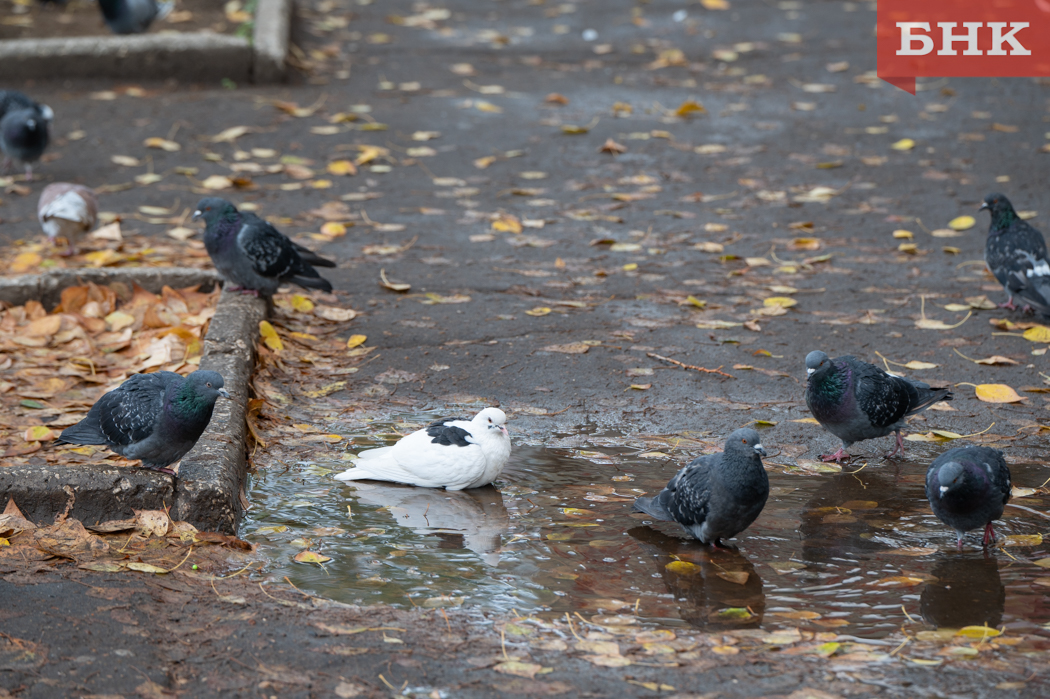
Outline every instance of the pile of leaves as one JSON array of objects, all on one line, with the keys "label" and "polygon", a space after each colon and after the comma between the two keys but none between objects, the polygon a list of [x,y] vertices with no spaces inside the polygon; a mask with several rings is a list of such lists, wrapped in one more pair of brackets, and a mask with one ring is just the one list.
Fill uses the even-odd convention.
[{"label": "pile of leaves", "polygon": [[39,526],[25,518],[13,500],[9,500],[0,518],[0,570],[6,573],[22,571],[28,573],[66,561],[73,561],[80,569],[103,572],[133,571],[156,574],[167,574],[179,570],[184,575],[213,579],[234,568],[245,569],[254,561],[252,545],[235,537],[215,532],[200,532],[188,522],[174,522],[164,510],[137,510],[133,518],[92,525],[62,514],[52,524]]},{"label": "pile of leaves", "polygon": [[201,293],[197,286],[178,290],[164,287],[159,296],[134,284],[130,287],[120,282],[105,286],[90,284],[63,289],[59,305],[50,313],[38,302],[32,300],[21,306],[0,307],[0,449],[4,466],[23,465],[33,453],[52,464],[97,463],[120,458],[101,447],[89,446],[42,450],[42,445],[55,439],[62,429],[80,421],[100,395],[125,381],[131,374],[164,370],[188,374],[198,367],[207,326],[215,310],[219,292]]},{"label": "pile of leaves", "polygon": [[[64,249],[53,246],[40,234],[39,239],[19,241],[0,258],[0,273],[7,275],[35,274],[55,269],[69,269],[115,267],[189,267],[202,269],[211,268],[211,263],[202,241],[174,237],[168,241],[162,238],[137,235],[125,237],[118,223],[112,223],[97,230],[78,243],[78,254],[66,257],[60,254]],[[191,236],[196,233],[192,229],[176,228],[171,231],[176,236]]]}]

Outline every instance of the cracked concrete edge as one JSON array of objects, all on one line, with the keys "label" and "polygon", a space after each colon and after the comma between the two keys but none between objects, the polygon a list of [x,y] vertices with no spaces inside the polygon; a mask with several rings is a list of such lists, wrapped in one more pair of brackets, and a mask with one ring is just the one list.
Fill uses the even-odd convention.
[{"label": "cracked concrete edge", "polygon": [[[70,515],[88,524],[132,517],[134,509],[170,509],[173,518],[188,521],[200,530],[235,534],[243,511],[242,496],[246,478],[246,415],[260,322],[267,317],[267,301],[250,296],[223,292],[206,334],[200,368],[221,372],[232,399],[217,401],[210,424],[195,447],[181,460],[177,478],[149,470],[80,465],[56,466],[49,465],[5,467],[0,460],[0,509],[12,498],[27,518],[39,524],[48,523],[70,507]],[[214,283],[215,277],[210,271],[182,269],[145,270],[159,274],[136,277],[133,269],[87,271],[93,272],[119,272],[119,280],[160,287],[176,279],[183,287],[204,278]],[[44,288],[60,294],[61,288],[39,278],[24,277],[18,292],[24,295]],[[73,270],[53,276],[70,284],[81,283],[75,273],[86,270]],[[1,290],[13,294],[11,286]]]},{"label": "cracked concrete edge", "polygon": [[255,363],[255,349],[259,336],[259,323],[266,318],[268,309],[264,299],[224,291],[208,329],[200,368],[220,372],[231,399],[217,401],[211,422],[199,441],[180,463],[176,483],[175,505],[171,515],[176,519],[190,522],[199,529],[235,534],[243,512],[242,500],[247,472],[246,444],[249,386]]},{"label": "cracked concrete edge", "polygon": [[224,79],[240,82],[280,82],[285,76],[285,57],[289,43],[292,0],[258,0],[252,41],[242,37],[200,32],[147,34],[141,35],[0,40],[0,62],[5,80],[64,80],[82,78],[153,80],[176,79],[191,82],[214,83]]},{"label": "cracked concrete edge", "polygon": [[221,279],[215,271],[202,269],[162,267],[153,268],[143,267],[101,268],[59,269],[37,275],[28,275],[0,278],[0,301],[19,306],[30,300],[37,300],[47,309],[53,308],[59,303],[62,290],[70,286],[92,282],[98,285],[123,284],[130,288],[133,281],[152,293],[160,293],[165,285],[176,289],[200,285],[203,291],[208,291]]}]

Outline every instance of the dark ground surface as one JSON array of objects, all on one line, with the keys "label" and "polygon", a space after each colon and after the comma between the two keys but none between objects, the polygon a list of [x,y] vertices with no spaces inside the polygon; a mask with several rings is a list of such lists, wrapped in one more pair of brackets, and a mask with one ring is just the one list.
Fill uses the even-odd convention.
[{"label": "dark ground surface", "polygon": [[[987,191],[1002,190],[1042,228],[1046,215],[1048,88],[1031,79],[927,81],[916,98],[875,80],[874,6],[861,3],[735,3],[725,12],[672,2],[450,3],[447,20],[400,0],[364,6],[330,1],[300,7],[297,64],[310,69],[291,87],[232,90],[167,86],[57,85],[24,86],[55,110],[57,143],[37,170],[42,179],[118,186],[153,168],[162,181],[104,194],[101,208],[125,214],[125,227],[160,236],[166,227],[134,220],[143,204],[191,211],[209,175],[230,175],[236,163],[275,164],[280,156],[302,157],[315,174],[253,174],[250,188],[226,192],[235,203],[252,202],[281,229],[340,262],[328,277],[363,315],[351,327],[382,351],[353,378],[349,396],[374,395],[372,378],[393,368],[426,377],[396,389],[405,405],[440,407],[477,395],[508,408],[517,437],[536,443],[552,433],[607,428],[633,433],[726,432],[755,419],[778,422],[764,442],[809,444],[809,459],[838,445],[816,426],[787,421],[807,417],[802,400],[803,358],[810,349],[940,365],[911,374],[936,384],[985,383],[1041,387],[1048,363],[1026,339],[999,335],[988,319],[1028,320],[1019,313],[980,310],[954,331],[917,328],[923,295],[926,315],[954,325],[966,315],[941,308],[984,293],[996,303],[1004,297],[980,265],[987,222],[975,209]],[[2,687],[30,696],[141,692],[142,672],[162,686],[191,695],[220,692],[203,677],[252,677],[231,695],[270,696],[261,667],[285,666],[316,679],[273,685],[273,695],[330,695],[338,677],[358,677],[378,692],[377,666],[402,656],[369,637],[381,651],[349,658],[303,650],[321,642],[303,610],[278,609],[257,598],[230,608],[192,591],[173,608],[149,581],[131,599],[85,601],[90,588],[45,574],[34,584],[4,589],[2,599],[39,601],[5,605],[0,630],[51,649],[39,669],[0,673]],[[1009,695],[995,684],[1020,678],[950,663],[935,670],[891,664],[878,684],[833,684],[820,664],[794,661],[792,668],[731,666],[706,674],[667,669],[667,682],[682,691],[730,696],[786,695],[808,685],[835,694]],[[1023,392],[1024,404],[992,405],[975,400],[972,386],[957,386],[953,412],[928,412],[914,426],[970,434],[994,425],[984,438],[1019,459],[1043,455],[1044,394]],[[492,693],[497,674],[466,672],[421,632],[415,665],[395,665],[388,680],[450,689],[452,697]],[[567,663],[547,677],[599,695],[653,694],[623,679],[658,675]],[[226,641],[174,643],[156,620],[176,609],[202,629],[204,616],[229,626],[243,612],[271,621],[231,627]],[[39,236],[33,214],[39,183],[3,196],[1,236],[8,241]],[[309,238],[324,221],[307,213],[352,194],[338,220],[356,225],[327,246]],[[757,318],[758,328],[700,329],[698,321],[750,321],[767,297],[788,295],[799,302],[783,316]],[[120,625],[155,635],[127,637],[140,662],[105,663],[95,638],[116,636]],[[364,144],[389,149],[352,178],[327,175],[326,162],[358,157]],[[978,226],[950,239],[928,234],[962,213],[978,216]],[[729,372],[733,380],[669,368],[647,352]],[[516,234],[491,229],[500,213],[545,223]],[[370,112],[326,135],[330,117],[367,103]],[[121,624],[109,609],[84,618],[83,608],[124,604],[140,625]],[[273,99],[318,106],[313,115],[297,119],[273,107]],[[208,138],[239,124],[253,129],[232,143],[210,143]],[[379,287],[379,270],[413,288],[406,297]],[[172,154],[141,145],[151,136],[175,139],[183,149]],[[542,348],[584,341],[595,343],[586,354],[563,354]],[[466,303],[423,305],[426,293],[470,296]],[[1004,355],[1017,366],[977,366],[955,352],[974,358]],[[63,676],[81,655],[94,655],[101,668]],[[898,228],[913,231],[917,254],[899,253]],[[673,111],[693,97],[707,113],[679,119]],[[818,186],[833,189],[827,202],[797,201]],[[731,261],[693,247],[702,242],[722,243]],[[486,653],[498,652],[498,638],[475,629]],[[598,151],[609,137],[627,148],[620,156]],[[819,249],[791,249],[798,237],[819,238]],[[924,462],[944,448],[908,445]],[[139,157],[143,167],[116,166],[113,155]],[[890,446],[884,441],[853,447],[862,456]],[[911,151],[889,148],[902,138],[915,139]],[[586,134],[566,134],[562,125],[590,126]],[[412,140],[417,131],[440,131],[431,141]],[[87,584],[130,585],[126,576]],[[703,311],[683,301],[690,295],[708,303]],[[273,148],[278,156],[252,155],[251,149]],[[491,155],[497,159],[481,170],[473,162]],[[651,375],[627,376],[636,367],[655,369]],[[1045,694],[1037,679],[1023,693]],[[47,604],[45,622],[29,608]],[[569,104],[544,103],[554,91]],[[472,76],[449,70],[469,62]],[[112,88],[116,100],[90,94]],[[190,179],[174,168],[200,168]],[[387,130],[359,130],[374,120]],[[580,38],[591,27],[598,40]]]}]

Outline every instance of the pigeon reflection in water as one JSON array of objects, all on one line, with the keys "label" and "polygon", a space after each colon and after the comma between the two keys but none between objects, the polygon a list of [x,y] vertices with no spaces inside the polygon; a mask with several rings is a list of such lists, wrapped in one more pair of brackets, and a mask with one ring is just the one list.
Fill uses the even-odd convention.
[{"label": "pigeon reflection in water", "polygon": [[[736,550],[706,547],[692,540],[669,537],[645,525],[628,530],[628,534],[639,542],[651,554],[667,588],[680,606],[680,617],[692,626],[709,630],[755,628],[761,624],[765,606],[763,583],[750,560]],[[676,559],[696,565],[688,571],[676,572],[665,567]],[[749,610],[748,615],[735,610]]]},{"label": "pigeon reflection in water", "polygon": [[1001,580],[997,558],[984,552],[970,553],[946,553],[930,572],[937,580],[927,582],[921,594],[920,607],[923,620],[939,628],[961,628],[965,626],[988,626],[994,628],[1000,625],[1005,608],[1006,590]]},{"label": "pigeon reflection in water", "polygon": [[438,548],[465,548],[474,552],[489,566],[499,565],[503,534],[509,529],[510,520],[500,492],[491,486],[460,491],[454,491],[358,481],[353,484],[359,504],[387,507],[395,522],[400,526],[411,529],[421,536],[437,536],[441,541]]}]

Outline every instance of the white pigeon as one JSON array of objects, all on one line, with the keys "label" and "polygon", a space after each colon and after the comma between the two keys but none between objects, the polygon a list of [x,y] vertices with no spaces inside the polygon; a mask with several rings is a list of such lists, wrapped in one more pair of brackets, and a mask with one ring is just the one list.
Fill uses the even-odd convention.
[{"label": "white pigeon", "polygon": [[338,480],[379,480],[433,488],[445,488],[451,491],[481,487],[492,483],[504,469],[511,452],[511,441],[505,425],[507,419],[504,412],[496,408],[485,408],[471,420],[463,418],[452,418],[435,421],[425,428],[407,435],[392,446],[363,451],[358,456],[355,467],[335,476]]},{"label": "white pigeon", "polygon": [[93,228],[97,222],[98,203],[94,191],[87,187],[77,184],[58,182],[49,185],[42,190],[38,205],[38,219],[52,246],[60,236],[67,241],[67,248],[61,255],[67,256],[75,254],[77,237]]}]

